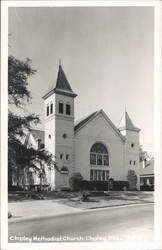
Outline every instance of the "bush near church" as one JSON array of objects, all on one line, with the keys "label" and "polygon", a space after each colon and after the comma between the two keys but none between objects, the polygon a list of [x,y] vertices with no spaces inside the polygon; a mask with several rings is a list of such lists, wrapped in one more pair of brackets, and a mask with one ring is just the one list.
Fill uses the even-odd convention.
[{"label": "bush near church", "polygon": [[[119,191],[127,190],[129,189],[129,185],[128,181],[114,181],[115,180],[111,179],[108,184],[108,181],[94,181],[82,180],[77,183],[78,186],[78,190],[98,191],[106,191],[110,190]],[[110,184],[111,183],[111,186]]]},{"label": "bush near church", "polygon": [[103,191],[108,191],[108,181],[92,181],[82,180],[80,184],[80,189],[83,190],[94,191],[92,190]]},{"label": "bush near church", "polygon": [[113,189],[111,190],[118,191],[124,191],[129,190],[129,182],[127,181],[114,181],[113,184]]},{"label": "bush near church", "polygon": [[69,184],[72,191],[79,191],[81,189],[80,186],[82,184],[80,184],[83,179],[82,175],[78,172],[74,173],[73,173],[71,177],[69,179]]}]

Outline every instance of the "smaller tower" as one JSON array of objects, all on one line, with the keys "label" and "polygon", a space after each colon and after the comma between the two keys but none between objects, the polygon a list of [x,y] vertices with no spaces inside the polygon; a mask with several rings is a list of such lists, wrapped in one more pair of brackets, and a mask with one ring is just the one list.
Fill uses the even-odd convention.
[{"label": "smaller tower", "polygon": [[57,78],[55,85],[47,94],[43,96],[44,101],[45,105],[45,148],[55,157],[57,166],[59,170],[54,171],[54,175],[55,176],[51,177],[53,183],[53,187],[56,189],[64,186],[64,187],[69,185],[69,179],[70,175],[74,172],[74,99],[77,95],[73,91],[67,79],[60,62],[59,61],[59,66]]},{"label": "smaller tower", "polygon": [[139,152],[140,148],[139,139],[139,135],[140,129],[134,126],[134,125],[126,110],[125,111],[119,125],[119,129],[121,133],[125,138],[124,157],[124,172],[123,172],[125,180],[127,178],[128,170],[134,170],[137,176],[137,186],[138,190],[140,186],[139,173]]}]

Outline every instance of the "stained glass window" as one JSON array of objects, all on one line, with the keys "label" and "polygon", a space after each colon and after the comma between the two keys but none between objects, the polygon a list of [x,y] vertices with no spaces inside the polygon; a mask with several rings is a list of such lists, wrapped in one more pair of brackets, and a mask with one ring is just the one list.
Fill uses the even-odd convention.
[{"label": "stained glass window", "polygon": [[104,165],[105,166],[109,166],[109,157],[107,149],[102,143],[96,143],[91,147],[90,154],[90,164],[92,165],[96,165],[100,166]]}]

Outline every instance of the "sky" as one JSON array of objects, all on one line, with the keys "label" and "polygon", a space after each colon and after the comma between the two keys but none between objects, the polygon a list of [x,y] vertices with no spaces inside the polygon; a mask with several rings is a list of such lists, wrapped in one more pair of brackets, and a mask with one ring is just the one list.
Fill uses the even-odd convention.
[{"label": "sky", "polygon": [[37,73],[29,79],[29,87],[32,97],[32,103],[26,107],[32,113],[40,114],[41,122],[39,128],[43,129],[44,123],[44,103],[42,97],[48,90],[51,86],[55,87],[59,63],[61,58],[61,64],[73,90],[78,95],[75,99],[75,118],[76,120],[97,110],[103,109],[114,124],[118,126],[125,109],[125,107],[135,126],[141,129],[140,136],[140,142],[143,146],[143,149],[153,155],[153,122],[154,102],[153,98],[154,84],[154,21],[153,7],[117,7],[10,7],[9,10],[9,48],[9,53],[19,59],[23,60],[28,57],[32,60],[32,67],[37,70]]}]

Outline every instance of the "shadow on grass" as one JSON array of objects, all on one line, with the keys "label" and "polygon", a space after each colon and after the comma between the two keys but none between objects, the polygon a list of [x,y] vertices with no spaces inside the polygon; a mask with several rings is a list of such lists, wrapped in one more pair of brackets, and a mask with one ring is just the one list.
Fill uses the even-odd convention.
[{"label": "shadow on grass", "polygon": [[[28,192],[30,193],[14,194],[9,194],[8,197],[8,201],[9,203],[16,202],[32,201],[36,200],[40,200],[39,196],[42,195],[44,198],[44,200],[51,200],[64,199],[68,198],[77,197],[78,195],[77,193],[63,192],[58,192],[42,193],[44,192],[40,193],[35,193],[37,192],[32,193]],[[31,196],[35,196],[34,198]],[[36,197],[37,195],[38,197],[38,198]]]},{"label": "shadow on grass", "polygon": [[[91,199],[87,202],[100,202],[100,200],[111,201],[111,200],[126,201],[131,201],[138,202],[136,201],[147,203],[151,202],[148,199],[152,197],[153,197],[152,191],[151,193],[127,192],[110,192],[110,194],[101,196],[102,195],[97,196],[96,194],[96,199],[92,198],[93,196],[94,198],[94,194],[90,195],[89,199]],[[68,200],[68,202],[73,202],[79,201],[81,200],[81,196],[80,192],[52,192],[46,193],[48,192],[43,192],[41,193],[44,198],[44,200],[55,200],[53,201],[60,200],[58,201],[63,200],[62,204],[63,202],[64,204],[65,200]],[[40,199],[29,197],[29,193],[19,193],[15,194],[9,194],[8,197],[8,202],[12,203],[13,202],[25,202],[29,201],[40,200]],[[34,193],[39,196],[41,194],[39,193]]]},{"label": "shadow on grass", "polygon": [[76,199],[68,199],[68,201],[74,202],[78,202],[78,201],[82,203],[91,202],[98,202],[100,201],[92,198],[89,198],[85,201],[84,201],[80,198]]}]

